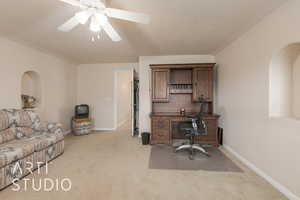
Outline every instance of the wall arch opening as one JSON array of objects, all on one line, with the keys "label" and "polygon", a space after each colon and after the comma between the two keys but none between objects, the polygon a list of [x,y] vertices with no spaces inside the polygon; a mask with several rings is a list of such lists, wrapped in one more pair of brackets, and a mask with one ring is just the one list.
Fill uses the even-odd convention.
[{"label": "wall arch opening", "polygon": [[289,45],[282,49],[275,55],[273,57],[270,66],[269,99],[269,117],[295,118],[300,118],[300,43],[295,43]]},{"label": "wall arch opening", "polygon": [[41,107],[42,99],[42,95],[41,80],[40,76],[37,72],[33,71],[28,71],[23,74],[21,82],[21,90],[22,108],[25,109],[38,109]]}]

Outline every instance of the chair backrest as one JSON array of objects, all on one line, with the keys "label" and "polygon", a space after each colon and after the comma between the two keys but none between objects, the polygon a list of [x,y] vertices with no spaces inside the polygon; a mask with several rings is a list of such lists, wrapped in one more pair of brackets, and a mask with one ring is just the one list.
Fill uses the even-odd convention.
[{"label": "chair backrest", "polygon": [[207,124],[203,118],[203,117],[202,113],[199,113],[196,118],[197,119],[193,120],[193,125],[194,129],[198,136],[199,135],[207,135]]}]

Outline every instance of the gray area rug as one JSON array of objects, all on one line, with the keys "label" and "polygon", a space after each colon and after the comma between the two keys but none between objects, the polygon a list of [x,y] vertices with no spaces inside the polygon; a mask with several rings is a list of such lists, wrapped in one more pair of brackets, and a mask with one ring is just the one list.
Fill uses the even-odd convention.
[{"label": "gray area rug", "polygon": [[150,158],[149,167],[151,169],[186,170],[201,170],[223,172],[243,172],[239,167],[222,152],[218,148],[212,147],[206,148],[210,155],[210,158],[198,152],[196,154],[193,161],[189,159],[189,152],[184,150],[180,152],[174,153],[174,148],[170,146],[164,145],[155,145],[152,146]]}]

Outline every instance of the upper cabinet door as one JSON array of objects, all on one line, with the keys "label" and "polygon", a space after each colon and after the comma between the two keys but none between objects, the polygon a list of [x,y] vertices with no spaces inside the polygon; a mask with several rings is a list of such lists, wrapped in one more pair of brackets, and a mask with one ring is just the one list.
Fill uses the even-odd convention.
[{"label": "upper cabinet door", "polygon": [[168,69],[153,69],[152,72],[152,101],[155,102],[168,102],[169,100],[169,78],[170,70]]},{"label": "upper cabinet door", "polygon": [[198,102],[200,97],[203,95],[205,99],[209,101],[213,101],[213,69],[211,68],[197,68],[193,69],[193,100],[194,102]]}]

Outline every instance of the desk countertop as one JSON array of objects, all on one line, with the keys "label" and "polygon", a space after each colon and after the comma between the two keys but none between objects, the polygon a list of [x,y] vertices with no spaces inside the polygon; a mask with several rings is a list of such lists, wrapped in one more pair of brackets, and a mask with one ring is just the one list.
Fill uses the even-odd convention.
[{"label": "desk countertop", "polygon": [[[150,114],[150,117],[186,117],[188,116],[198,114],[196,113],[187,113],[184,115],[183,115],[178,112],[154,112]],[[208,114],[210,115],[205,115],[204,118],[207,119],[216,119],[220,117],[220,115],[212,114]]]}]

